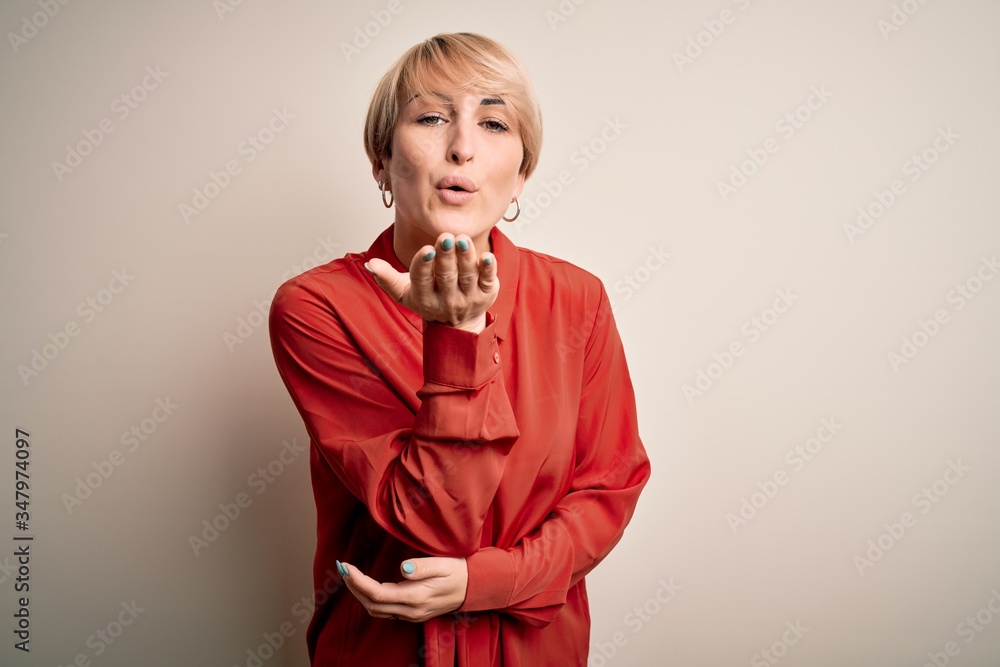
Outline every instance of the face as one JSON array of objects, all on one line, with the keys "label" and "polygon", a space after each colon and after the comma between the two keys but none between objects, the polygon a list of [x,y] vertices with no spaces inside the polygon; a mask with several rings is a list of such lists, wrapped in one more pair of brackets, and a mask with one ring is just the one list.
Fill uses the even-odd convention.
[{"label": "face", "polygon": [[501,100],[488,94],[459,91],[441,91],[448,97],[418,95],[409,100],[401,110],[393,134],[392,155],[374,166],[373,172],[377,181],[388,181],[394,197],[396,231],[407,239],[405,243],[415,253],[423,244],[433,244],[441,233],[468,234],[480,251],[488,248],[488,232],[505,213],[512,199],[521,193],[525,177],[518,172],[523,156],[523,146],[514,116]]}]

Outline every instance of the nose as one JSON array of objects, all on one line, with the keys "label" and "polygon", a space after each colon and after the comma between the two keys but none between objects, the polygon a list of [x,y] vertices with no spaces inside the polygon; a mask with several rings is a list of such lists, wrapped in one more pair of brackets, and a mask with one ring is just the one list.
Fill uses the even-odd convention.
[{"label": "nose", "polygon": [[448,160],[459,165],[469,161],[473,158],[474,151],[473,140],[473,128],[469,127],[470,123],[464,120],[451,122],[451,134],[448,149]]}]

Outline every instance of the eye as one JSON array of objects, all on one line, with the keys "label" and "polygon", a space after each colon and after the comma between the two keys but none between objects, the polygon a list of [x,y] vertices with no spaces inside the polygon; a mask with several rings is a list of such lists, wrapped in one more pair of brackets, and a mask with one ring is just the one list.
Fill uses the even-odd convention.
[{"label": "eye", "polygon": [[488,131],[498,133],[507,132],[509,129],[507,125],[501,121],[494,119],[487,119],[482,124]]},{"label": "eye", "polygon": [[418,118],[416,122],[422,124],[429,126],[434,126],[442,124],[446,122],[444,118],[438,115],[432,114],[428,114]]}]

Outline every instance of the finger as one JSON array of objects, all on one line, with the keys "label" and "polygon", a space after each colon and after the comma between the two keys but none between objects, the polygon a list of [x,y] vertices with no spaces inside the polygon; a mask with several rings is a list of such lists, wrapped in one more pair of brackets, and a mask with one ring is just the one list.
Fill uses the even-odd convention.
[{"label": "finger", "polygon": [[455,568],[460,559],[433,557],[412,558],[402,562],[400,568],[404,577],[411,581],[416,581],[429,578],[450,576],[455,573]]},{"label": "finger", "polygon": [[366,267],[373,276],[378,285],[397,302],[402,302],[410,287],[410,274],[398,272],[387,262],[378,258],[373,258],[366,262]]},{"label": "finger", "polygon": [[406,604],[401,604],[392,600],[393,595],[385,591],[384,587],[393,585],[389,584],[382,584],[364,574],[354,566],[344,563],[343,564],[350,574],[343,579],[348,589],[364,607],[370,616],[374,618],[398,618],[404,620],[412,620],[419,612],[411,606]]},{"label": "finger", "polygon": [[478,280],[480,289],[485,293],[489,294],[496,293],[499,288],[499,279],[497,273],[497,261],[495,255],[487,251],[479,261],[481,267]]},{"label": "finger", "polygon": [[434,259],[437,253],[433,246],[425,245],[412,258],[409,271],[409,276],[411,288],[411,297],[416,300],[429,295],[434,291]]},{"label": "finger", "polygon": [[461,234],[456,239],[457,270],[458,274],[457,282],[459,290],[468,295],[473,289],[478,288],[478,276],[480,268],[477,262],[477,253],[469,235]]},{"label": "finger", "polygon": [[434,261],[434,276],[438,289],[446,292],[455,289],[457,276],[457,265],[455,243],[455,239],[452,234],[445,232],[438,237],[436,245],[436,255]]}]

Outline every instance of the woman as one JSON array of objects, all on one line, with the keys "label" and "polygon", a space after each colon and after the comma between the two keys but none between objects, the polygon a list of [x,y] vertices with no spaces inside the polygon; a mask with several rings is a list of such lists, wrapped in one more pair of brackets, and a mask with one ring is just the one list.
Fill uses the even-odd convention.
[{"label": "woman", "polygon": [[306,636],[313,665],[586,665],[590,623],[584,579],[621,538],[650,469],[637,429],[633,392],[607,295],[599,279],[565,261],[515,246],[496,227],[536,166],[541,138],[541,116],[526,72],[502,46],[480,35],[441,34],[411,48],[384,76],[372,97],[365,129],[365,146],[385,206],[395,209],[394,221],[364,253],[353,253],[287,281],[278,290],[271,309],[270,334],[277,367],[311,437],[311,471],[318,516],[318,542],[314,571],[317,592],[333,575],[339,583],[332,596],[321,595]]}]

